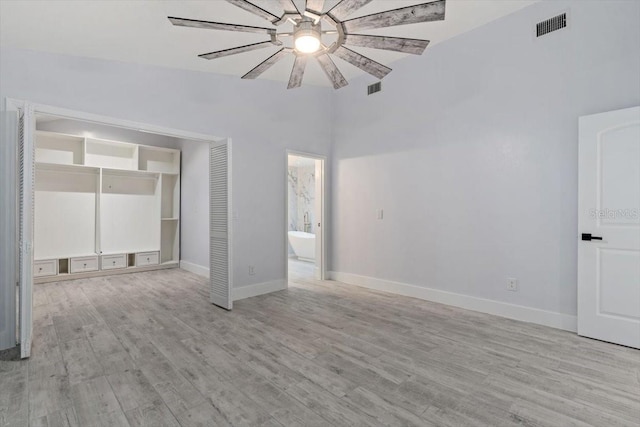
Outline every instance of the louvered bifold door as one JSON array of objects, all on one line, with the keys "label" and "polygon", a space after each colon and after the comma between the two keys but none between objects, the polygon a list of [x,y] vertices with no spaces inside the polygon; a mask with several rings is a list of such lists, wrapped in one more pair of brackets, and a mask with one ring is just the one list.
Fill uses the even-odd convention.
[{"label": "louvered bifold door", "polygon": [[19,276],[20,323],[19,321],[21,357],[25,358],[30,356],[32,331],[33,326],[32,317],[33,306],[32,301],[33,271],[32,273],[33,255],[34,201],[35,169],[35,148],[32,142],[31,121],[32,114],[30,109],[26,108],[20,113],[18,127],[18,215],[18,240],[19,254],[18,258]]},{"label": "louvered bifold door", "polygon": [[211,143],[210,150],[210,299],[212,303],[229,310],[232,308],[232,301],[231,290],[232,286],[231,237],[231,148],[229,139],[222,142]]}]

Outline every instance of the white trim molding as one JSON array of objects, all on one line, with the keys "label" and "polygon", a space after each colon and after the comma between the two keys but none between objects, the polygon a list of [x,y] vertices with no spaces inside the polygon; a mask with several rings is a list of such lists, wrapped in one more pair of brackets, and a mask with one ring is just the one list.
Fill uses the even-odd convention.
[{"label": "white trim molding", "polygon": [[207,267],[181,260],[180,263],[180,268],[200,276],[204,277],[208,279],[209,277],[210,269]]},{"label": "white trim molding", "polygon": [[434,302],[526,322],[542,325],[573,332],[577,331],[577,316],[518,305],[440,290],[365,276],[348,273],[331,271],[329,275],[331,280],[375,290],[387,292]]},{"label": "white trim molding", "polygon": [[216,141],[221,141],[227,139],[222,137],[188,131],[180,129],[176,129],[155,125],[137,122],[129,120],[85,112],[49,105],[43,104],[7,97],[5,100],[5,105],[7,110],[30,107],[36,112],[70,119],[115,126],[147,133],[153,133],[178,138],[195,140],[207,142]]},{"label": "white trim molding", "polygon": [[[232,299],[235,301],[287,289],[287,281],[283,279],[242,286],[237,288],[232,288]],[[209,277],[209,268],[185,261],[180,261],[180,268],[208,279]]]},{"label": "white trim molding", "polygon": [[261,295],[269,293],[287,289],[287,281],[283,279],[276,280],[238,287],[232,289],[232,295],[234,301]]}]

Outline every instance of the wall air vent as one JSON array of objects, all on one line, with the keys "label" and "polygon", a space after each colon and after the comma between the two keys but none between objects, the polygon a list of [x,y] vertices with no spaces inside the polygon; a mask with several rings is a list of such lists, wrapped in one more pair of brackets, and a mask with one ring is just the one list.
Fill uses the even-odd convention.
[{"label": "wall air vent", "polygon": [[536,37],[539,37],[566,27],[567,25],[567,16],[566,12],[561,14],[543,21],[536,24]]},{"label": "wall air vent", "polygon": [[377,92],[380,92],[381,90],[381,82],[377,82],[368,86],[367,91],[367,95],[371,95]]}]

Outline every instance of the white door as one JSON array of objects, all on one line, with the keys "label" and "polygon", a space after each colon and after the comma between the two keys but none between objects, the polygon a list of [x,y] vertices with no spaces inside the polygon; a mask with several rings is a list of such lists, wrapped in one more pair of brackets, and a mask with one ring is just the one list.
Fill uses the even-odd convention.
[{"label": "white door", "polygon": [[315,194],[314,209],[315,213],[314,218],[316,222],[315,227],[316,232],[315,245],[315,271],[314,275],[316,280],[323,280],[323,271],[324,255],[323,257],[324,215],[323,207],[324,199],[324,160],[315,160]]},{"label": "white door", "polygon": [[230,139],[219,142],[211,143],[210,148],[210,274],[210,301],[214,304],[229,310],[232,309],[232,280],[231,213],[231,148]]},{"label": "white door", "polygon": [[640,107],[581,117],[579,121],[579,219],[578,268],[578,334],[584,336],[632,347],[640,348]]},{"label": "white door", "polygon": [[30,357],[32,338],[33,323],[32,318],[33,304],[32,297],[33,275],[34,195],[35,173],[35,149],[33,139],[33,110],[27,106],[20,112],[18,128],[18,166],[19,170],[18,197],[19,214],[18,225],[18,242],[19,252],[18,261],[19,269],[18,274],[20,310],[20,319],[19,323],[21,358]]}]

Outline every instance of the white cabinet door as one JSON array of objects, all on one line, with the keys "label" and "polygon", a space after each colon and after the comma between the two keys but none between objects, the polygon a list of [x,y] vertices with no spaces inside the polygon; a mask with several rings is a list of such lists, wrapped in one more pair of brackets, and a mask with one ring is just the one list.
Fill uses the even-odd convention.
[{"label": "white cabinet door", "polygon": [[324,249],[323,245],[324,241],[324,229],[325,225],[324,210],[324,161],[316,159],[314,162],[315,164],[315,185],[314,218],[316,222],[315,235],[316,233],[315,244],[315,265],[314,276],[316,280],[324,280],[323,274],[324,270],[323,266],[325,261],[324,256]]},{"label": "white cabinet door", "polygon": [[581,117],[579,123],[579,228],[578,259],[578,334],[584,336],[637,348],[640,348],[640,107]]},{"label": "white cabinet door", "polygon": [[30,358],[33,326],[32,314],[33,310],[32,294],[33,278],[33,247],[34,225],[34,194],[35,172],[35,153],[33,137],[35,126],[32,107],[26,105],[21,114],[19,124],[19,139],[18,143],[19,155],[19,226],[19,260],[20,340],[21,358]]},{"label": "white cabinet door", "polygon": [[228,310],[232,310],[232,271],[231,206],[231,148],[230,139],[219,142],[211,143],[210,148],[210,275],[210,302]]}]

